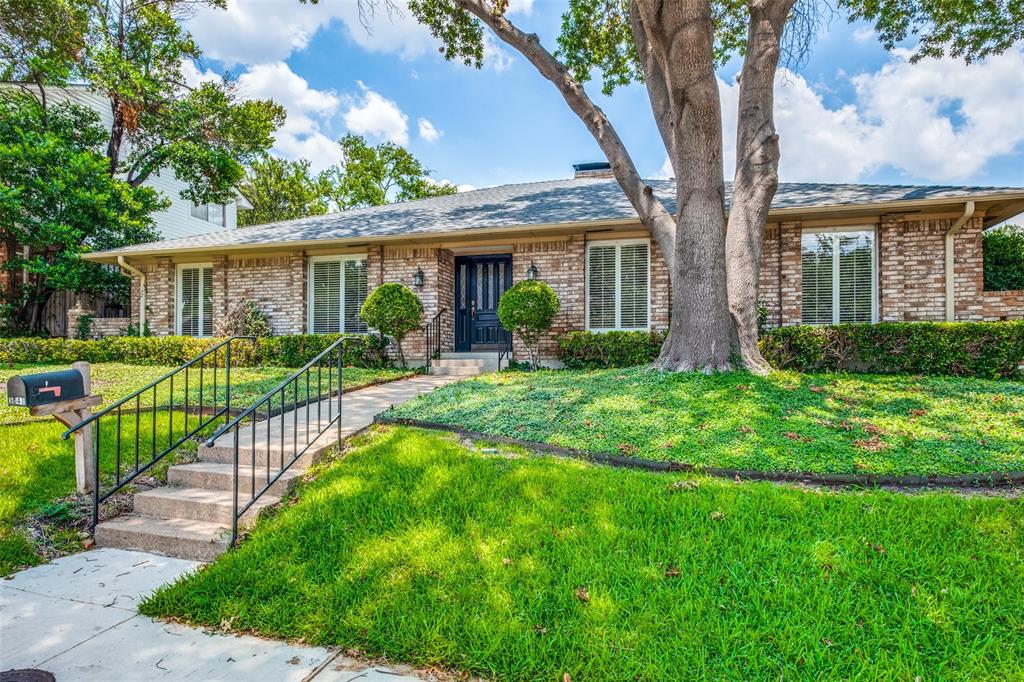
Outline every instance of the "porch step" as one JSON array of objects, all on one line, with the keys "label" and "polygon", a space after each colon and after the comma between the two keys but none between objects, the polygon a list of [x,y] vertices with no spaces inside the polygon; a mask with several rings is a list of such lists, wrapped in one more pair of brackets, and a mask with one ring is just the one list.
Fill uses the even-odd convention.
[{"label": "porch step", "polygon": [[[272,473],[276,469],[280,469],[282,458],[282,453],[278,442],[272,442],[271,450],[267,451],[265,443],[258,443],[255,452],[255,462],[258,469],[266,466],[269,457]],[[226,446],[207,446],[203,443],[198,450],[198,456],[201,462],[231,464],[233,456],[233,448]],[[311,466],[317,454],[337,441],[322,437],[319,441],[313,444],[289,469],[305,469]],[[252,463],[253,453],[250,447],[243,445],[239,449],[240,466],[243,464],[249,467]],[[284,453],[284,460],[285,464],[292,456],[292,451],[286,442]]]},{"label": "porch step", "polygon": [[97,546],[137,550],[196,561],[209,562],[228,549],[230,538],[230,527],[201,520],[171,519],[160,519],[131,514],[118,517],[97,525],[94,536]]},{"label": "porch step", "polygon": [[[179,487],[231,491],[233,478],[232,465],[228,463],[203,461],[194,463],[174,466],[168,469],[167,480],[169,485]],[[285,492],[290,482],[305,473],[300,467],[293,467],[283,472],[266,494],[280,496]],[[244,498],[251,492],[254,476],[252,466],[239,466],[239,495]],[[255,484],[258,491],[268,481],[266,469],[257,466],[255,470]],[[273,465],[271,471],[271,479],[279,473]]]},{"label": "porch step", "polygon": [[[134,496],[134,510],[137,515],[166,519],[173,519],[209,522],[220,525],[230,525],[232,518],[232,493],[225,490],[213,490],[198,488],[186,488],[169,486],[156,488],[138,493]],[[242,518],[241,522],[252,522],[261,508],[277,503],[281,498],[270,494],[263,494]],[[240,491],[239,506],[248,501],[248,494]]]},{"label": "porch step", "polygon": [[499,367],[499,354],[495,352],[471,352],[469,353],[442,353],[440,358],[432,361],[431,366],[431,373],[437,375],[473,376],[487,372],[497,371]]},{"label": "porch step", "polygon": [[498,361],[499,351],[476,351],[474,352],[443,352],[439,355],[441,359],[477,359]]}]

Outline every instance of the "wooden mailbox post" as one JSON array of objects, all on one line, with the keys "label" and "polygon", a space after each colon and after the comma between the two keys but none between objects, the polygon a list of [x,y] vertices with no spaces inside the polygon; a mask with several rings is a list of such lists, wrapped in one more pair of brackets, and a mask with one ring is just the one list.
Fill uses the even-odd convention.
[{"label": "wooden mailbox post", "polygon": [[[51,415],[70,429],[93,415],[90,409],[102,403],[102,395],[91,395],[91,372],[89,362],[74,362],[71,367],[82,376],[83,394],[69,399],[52,401],[34,405],[28,396],[23,396],[20,404],[27,405],[32,416],[42,416]],[[76,485],[79,492],[85,494],[93,492],[95,476],[95,463],[92,433],[94,424],[88,424],[74,433],[75,453]],[[54,398],[59,398],[61,394],[59,388],[48,386],[37,390],[37,394],[44,391],[52,393]],[[32,377],[16,377],[24,383]],[[10,381],[8,392],[10,404],[12,394]],[[36,375],[37,378],[46,375]]]}]

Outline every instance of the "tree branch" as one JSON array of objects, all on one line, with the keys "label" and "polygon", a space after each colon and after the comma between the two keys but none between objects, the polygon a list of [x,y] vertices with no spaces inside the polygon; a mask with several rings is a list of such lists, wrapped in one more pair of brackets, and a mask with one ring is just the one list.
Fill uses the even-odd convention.
[{"label": "tree branch", "polygon": [[677,147],[673,128],[675,117],[662,64],[656,57],[644,24],[640,9],[635,0],[629,2],[629,13],[636,47],[644,72],[644,79],[657,126],[667,151],[667,155],[675,175]]},{"label": "tree branch", "polygon": [[558,89],[570,108],[584,123],[611,164],[614,176],[661,250],[671,270],[674,261],[675,222],[672,216],[655,196],[652,189],[641,178],[630,155],[618,134],[601,109],[595,105],[578,82],[572,77],[567,68],[543,47],[535,34],[526,34],[511,23],[501,14],[495,14],[480,0],[455,0],[458,5],[476,17],[493,31],[499,38],[522,54],[538,71]]}]

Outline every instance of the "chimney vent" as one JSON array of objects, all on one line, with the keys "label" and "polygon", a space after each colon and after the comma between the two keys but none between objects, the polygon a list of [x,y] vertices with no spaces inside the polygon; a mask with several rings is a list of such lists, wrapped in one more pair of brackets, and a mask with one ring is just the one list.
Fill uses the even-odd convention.
[{"label": "chimney vent", "polygon": [[611,178],[613,175],[610,162],[605,161],[581,163],[573,164],[575,178]]}]

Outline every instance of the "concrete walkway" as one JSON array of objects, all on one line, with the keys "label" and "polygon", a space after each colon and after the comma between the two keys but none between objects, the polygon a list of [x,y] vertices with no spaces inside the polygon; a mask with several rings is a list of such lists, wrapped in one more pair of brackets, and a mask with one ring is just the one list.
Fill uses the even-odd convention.
[{"label": "concrete walkway", "polygon": [[298,646],[253,637],[215,634],[196,628],[157,621],[137,613],[136,605],[159,586],[197,569],[200,563],[117,549],[99,549],[58,559],[50,563],[23,571],[0,583],[0,670],[35,668],[52,672],[58,681],[66,681],[221,680],[317,682],[412,682],[423,679],[410,670],[365,665],[324,648]]}]

